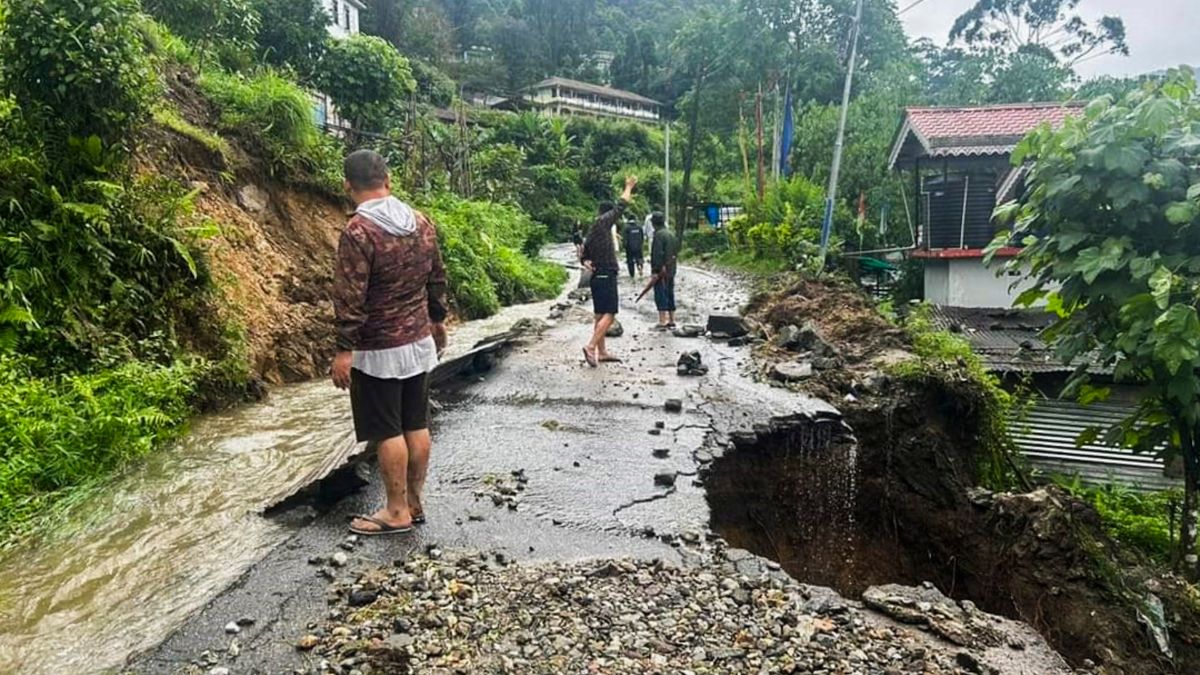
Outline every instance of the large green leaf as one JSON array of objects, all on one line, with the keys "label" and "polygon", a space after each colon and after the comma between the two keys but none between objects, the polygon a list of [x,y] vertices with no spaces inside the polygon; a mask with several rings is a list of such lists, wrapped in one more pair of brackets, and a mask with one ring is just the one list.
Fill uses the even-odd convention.
[{"label": "large green leaf", "polygon": [[1158,307],[1163,310],[1167,309],[1170,303],[1172,287],[1174,276],[1170,270],[1165,267],[1160,266],[1156,270],[1150,277],[1149,284],[1153,296]]},{"label": "large green leaf", "polygon": [[1111,239],[1104,242],[1103,246],[1086,248],[1080,252],[1075,261],[1075,268],[1082,276],[1085,281],[1090,284],[1094,282],[1099,275],[1107,271],[1116,270],[1121,266],[1125,248],[1119,241]]}]

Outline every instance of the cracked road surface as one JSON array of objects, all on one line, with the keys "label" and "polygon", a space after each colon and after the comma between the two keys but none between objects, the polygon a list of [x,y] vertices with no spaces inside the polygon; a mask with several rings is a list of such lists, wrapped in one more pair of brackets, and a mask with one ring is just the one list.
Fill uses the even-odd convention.
[{"label": "cracked road surface", "polygon": [[[706,533],[709,516],[703,490],[693,479],[723,437],[774,416],[829,409],[829,405],[750,381],[740,373],[750,358],[749,347],[734,348],[704,339],[679,338],[653,330],[656,315],[652,302],[632,303],[642,284],[625,279],[621,290],[624,337],[610,340],[610,349],[625,361],[590,370],[581,364],[580,349],[590,330],[590,303],[572,307],[541,336],[519,346],[476,382],[456,393],[434,422],[435,446],[426,500],[430,522],[408,538],[367,539],[350,554],[347,568],[336,570],[340,577],[361,566],[387,564],[430,546],[500,552],[516,561],[575,561],[598,556],[679,559],[684,555],[672,539]],[[287,672],[306,663],[292,645],[310,623],[326,616],[326,581],[307,560],[334,555],[346,535],[347,516],[372,509],[383,497],[374,473],[369,487],[299,528],[154,649],[133,659],[130,672],[173,674],[209,650],[234,672]],[[684,267],[678,285],[680,323],[703,323],[710,312],[735,311],[746,299],[746,290],[730,276]],[[527,479],[514,510],[489,498],[496,479],[521,470]],[[698,349],[711,372],[703,377],[679,377],[674,370],[680,352]],[[226,633],[226,625],[239,619],[253,619],[236,637]],[[664,411],[667,398],[685,402],[681,414]],[[673,486],[655,483],[658,474],[674,475]],[[236,639],[238,657],[226,657]],[[348,402],[340,423],[349,426]]]}]

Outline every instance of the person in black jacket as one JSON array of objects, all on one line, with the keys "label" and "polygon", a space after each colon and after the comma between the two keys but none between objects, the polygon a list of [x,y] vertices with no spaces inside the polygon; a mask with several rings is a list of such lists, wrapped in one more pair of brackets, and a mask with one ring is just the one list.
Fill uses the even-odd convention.
[{"label": "person in black jacket", "polygon": [[635,271],[638,278],[644,274],[644,244],[645,236],[643,228],[634,219],[628,219],[625,224],[623,239],[628,270],[631,279],[635,278]]},{"label": "person in black jacket", "polygon": [[599,216],[584,243],[581,263],[592,275],[590,283],[595,316],[593,337],[583,349],[584,358],[589,366],[595,367],[602,362],[617,362],[621,360],[607,353],[605,341],[606,333],[612,325],[619,310],[618,279],[620,271],[613,234],[614,227],[620,220],[629,204],[638,181],[635,176],[627,176],[624,193],[617,204],[607,202],[601,205]]},{"label": "person in black jacket", "polygon": [[675,280],[677,269],[678,247],[677,238],[666,226],[664,214],[656,212],[652,217],[655,233],[651,249],[651,272],[659,277],[654,288],[655,301],[659,314],[659,330],[675,329]]}]

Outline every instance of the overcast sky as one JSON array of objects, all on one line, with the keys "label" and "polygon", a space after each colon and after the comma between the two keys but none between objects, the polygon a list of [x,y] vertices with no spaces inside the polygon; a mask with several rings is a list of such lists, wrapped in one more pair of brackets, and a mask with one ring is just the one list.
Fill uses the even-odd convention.
[{"label": "overcast sky", "polygon": [[[1114,55],[1098,57],[1080,65],[1080,74],[1085,77],[1103,74],[1120,75],[1136,75],[1186,63],[1200,67],[1200,0],[1082,0],[1080,11],[1086,18],[1094,19],[1104,15],[1117,15],[1126,22],[1130,57]],[[954,20],[976,0],[924,0],[920,4],[903,15],[906,29],[911,38],[928,37],[944,45]],[[916,0],[896,0],[901,9]]]}]

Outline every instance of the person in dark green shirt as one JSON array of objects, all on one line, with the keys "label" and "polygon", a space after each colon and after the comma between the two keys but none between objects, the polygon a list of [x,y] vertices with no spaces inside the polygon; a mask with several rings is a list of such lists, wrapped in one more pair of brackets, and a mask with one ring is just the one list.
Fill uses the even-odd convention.
[{"label": "person in dark green shirt", "polygon": [[675,329],[675,280],[677,268],[678,244],[676,236],[666,227],[664,214],[657,212],[652,217],[654,236],[651,247],[651,272],[659,277],[654,289],[655,300],[659,316],[658,329],[663,330]]}]

